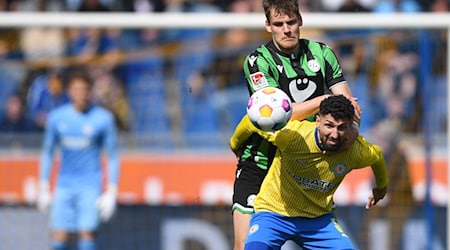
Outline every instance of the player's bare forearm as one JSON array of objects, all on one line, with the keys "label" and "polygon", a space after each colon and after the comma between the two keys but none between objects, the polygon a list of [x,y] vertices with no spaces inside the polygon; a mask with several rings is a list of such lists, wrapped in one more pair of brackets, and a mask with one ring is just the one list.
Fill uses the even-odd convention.
[{"label": "player's bare forearm", "polygon": [[323,95],[318,97],[317,97],[307,101],[299,103],[292,103],[292,113],[291,120],[303,120],[315,114],[319,111],[320,102],[330,95]]},{"label": "player's bare forearm", "polygon": [[350,88],[347,83],[342,83],[344,84],[339,84],[339,85],[332,88],[331,90],[334,95],[338,95],[341,94],[345,96],[351,101],[353,106],[355,110],[355,115],[354,120],[358,123],[356,124],[360,124],[362,110],[360,106],[357,101],[359,100],[357,98],[352,96],[352,93]]}]

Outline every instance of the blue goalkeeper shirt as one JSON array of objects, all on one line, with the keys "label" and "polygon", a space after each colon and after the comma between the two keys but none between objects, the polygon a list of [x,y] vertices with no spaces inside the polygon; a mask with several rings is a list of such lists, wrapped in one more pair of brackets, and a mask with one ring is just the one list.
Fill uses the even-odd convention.
[{"label": "blue goalkeeper shirt", "polygon": [[48,117],[45,130],[45,135],[41,157],[40,174],[41,181],[49,181],[50,176],[53,164],[53,159],[56,147],[60,149],[60,165],[57,181],[57,185],[63,187],[76,187],[97,186],[102,184],[102,178],[101,160],[103,150],[107,153],[108,175],[107,182],[113,184],[117,184],[119,172],[119,161],[117,151],[117,133],[114,118],[112,114],[104,108],[97,106],[91,106],[83,112],[76,110],[72,104],[67,104],[51,111]]}]

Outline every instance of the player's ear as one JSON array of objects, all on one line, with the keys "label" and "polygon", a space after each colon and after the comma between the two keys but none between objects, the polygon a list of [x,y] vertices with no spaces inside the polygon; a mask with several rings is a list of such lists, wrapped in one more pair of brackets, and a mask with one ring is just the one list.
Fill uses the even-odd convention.
[{"label": "player's ear", "polygon": [[320,115],[316,115],[316,127],[319,128],[320,124]]},{"label": "player's ear", "polygon": [[269,20],[266,19],[265,24],[266,31],[270,33],[272,32]]}]

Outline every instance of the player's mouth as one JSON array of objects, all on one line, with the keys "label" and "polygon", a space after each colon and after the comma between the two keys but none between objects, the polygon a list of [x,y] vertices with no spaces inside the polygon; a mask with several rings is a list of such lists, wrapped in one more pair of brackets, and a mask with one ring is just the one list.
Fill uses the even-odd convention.
[{"label": "player's mouth", "polygon": [[332,146],[336,146],[338,144],[339,140],[330,138],[329,138],[326,140],[326,144]]}]

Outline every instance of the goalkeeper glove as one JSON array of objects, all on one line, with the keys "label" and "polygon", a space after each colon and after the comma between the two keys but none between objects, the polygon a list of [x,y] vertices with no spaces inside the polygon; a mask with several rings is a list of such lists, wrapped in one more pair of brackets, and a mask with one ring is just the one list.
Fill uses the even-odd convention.
[{"label": "goalkeeper glove", "polygon": [[115,211],[117,202],[117,186],[113,184],[109,184],[105,192],[103,192],[96,202],[96,205],[99,211],[101,221],[106,222],[110,220]]},{"label": "goalkeeper glove", "polygon": [[46,181],[41,181],[39,184],[39,191],[37,199],[37,207],[39,211],[46,214],[49,211],[52,200],[49,183]]}]

